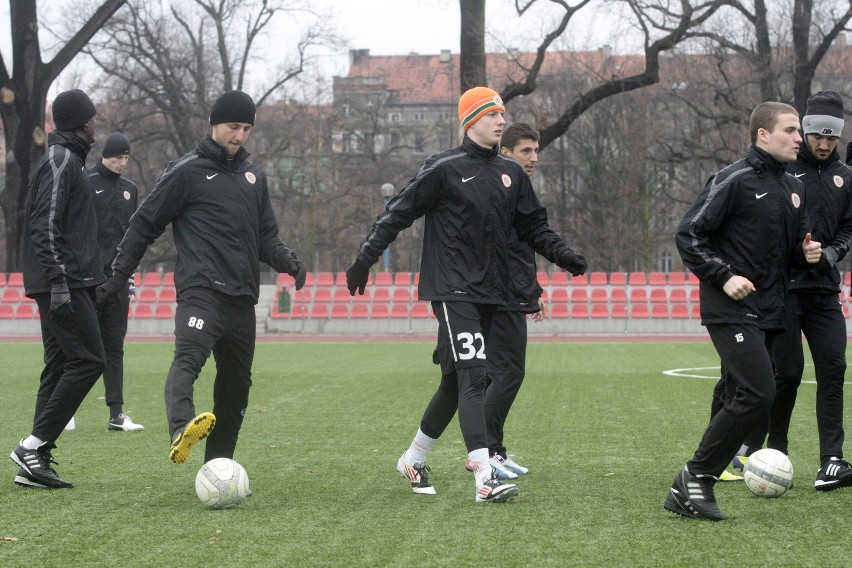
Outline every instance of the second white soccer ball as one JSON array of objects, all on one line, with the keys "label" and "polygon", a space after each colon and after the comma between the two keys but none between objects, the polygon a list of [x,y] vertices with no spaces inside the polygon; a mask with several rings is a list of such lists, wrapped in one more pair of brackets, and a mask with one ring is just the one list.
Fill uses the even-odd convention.
[{"label": "second white soccer ball", "polygon": [[195,481],[195,488],[198,497],[205,506],[212,509],[220,509],[236,507],[240,503],[250,494],[248,477],[246,471],[239,463],[227,458],[216,458],[204,464],[197,473]]},{"label": "second white soccer ball", "polygon": [[749,456],[744,468],[743,476],[745,485],[756,495],[762,497],[778,497],[782,495],[793,485],[793,466],[786,454],[774,449],[765,448],[755,452]]}]

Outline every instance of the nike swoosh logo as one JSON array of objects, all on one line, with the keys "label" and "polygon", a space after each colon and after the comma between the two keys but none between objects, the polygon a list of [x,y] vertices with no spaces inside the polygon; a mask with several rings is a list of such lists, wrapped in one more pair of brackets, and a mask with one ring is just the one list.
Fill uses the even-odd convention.
[{"label": "nike swoosh logo", "polygon": [[96,190],[95,193],[98,194],[102,193],[106,190]]},{"label": "nike swoosh logo", "polygon": [[768,194],[768,192],[761,194],[757,194],[756,192],[755,197],[756,199],[760,199]]},{"label": "nike swoosh logo", "polygon": [[205,177],[209,180],[214,178],[219,173],[214,173],[216,174],[208,175]]},{"label": "nike swoosh logo", "polygon": [[476,177],[477,176],[472,176],[468,178],[462,178],[462,183],[465,183]]},{"label": "nike swoosh logo", "polygon": [[797,174],[793,174],[796,179],[797,177],[797,179],[806,174],[804,173],[801,173]]}]

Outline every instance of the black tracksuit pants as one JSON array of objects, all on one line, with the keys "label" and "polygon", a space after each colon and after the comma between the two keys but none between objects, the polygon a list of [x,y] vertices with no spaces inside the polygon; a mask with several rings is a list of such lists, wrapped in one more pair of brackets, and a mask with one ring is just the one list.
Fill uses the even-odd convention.
[{"label": "black tracksuit pants", "polygon": [[468,452],[487,447],[485,411],[486,371],[486,345],[489,345],[492,326],[492,318],[497,306],[464,302],[448,302],[432,301],[432,307],[439,323],[438,339],[434,357],[440,365],[442,373],[441,383],[427,406],[420,424],[421,431],[431,438],[439,438],[457,411],[460,428]]},{"label": "black tracksuit pants", "polygon": [[504,444],[504,427],[509,412],[522,384],[525,374],[525,360],[527,344],[527,314],[523,312],[497,310],[494,314],[492,321],[487,363],[488,383],[485,395],[485,412],[487,431],[487,438],[490,455],[498,454],[506,458],[507,450]]},{"label": "black tracksuit pants", "polygon": [[842,447],[844,440],[843,417],[843,393],[846,364],[845,354],[847,343],[846,323],[837,293],[824,293],[816,294],[791,291],[788,296],[786,314],[786,332],[779,337],[775,350],[776,375],[776,396],[770,412],[768,446],[788,454],[788,433],[798,388],[801,383],[804,365],[802,333],[807,340],[814,364],[817,385],[816,396],[816,414],[819,436],[821,464],[833,456],[843,457]]},{"label": "black tracksuit pants", "polygon": [[215,428],[207,439],[205,451],[205,462],[218,457],[233,458],[236,445],[248,402],[249,391],[252,384],[251,374],[256,338],[256,321],[254,304],[251,298],[235,298],[204,288],[193,288],[181,292],[178,298],[175,322],[175,355],[165,384],[165,398],[168,427],[172,437],[197,415],[193,399],[194,384],[211,353],[216,363],[212,411],[216,418]]},{"label": "black tracksuit pants", "polygon": [[98,317],[100,328],[100,332],[106,356],[106,362],[103,374],[103,379],[105,390],[105,399],[107,406],[117,405],[123,405],[123,370],[124,344],[128,326],[128,312],[130,300],[128,294],[129,284],[125,284],[109,301],[98,310]]},{"label": "black tracksuit pants", "polygon": [[62,432],[104,370],[105,355],[99,329],[94,299],[94,288],[70,289],[71,301],[74,312],[69,321],[63,325],[56,324],[50,317],[50,292],[33,295],[40,312],[40,321],[44,351],[44,366],[36,399],[34,420],[32,434],[45,441],[55,443]]},{"label": "black tracksuit pants", "polygon": [[705,326],[720,357],[728,394],[718,411],[711,418],[693,458],[686,465],[692,474],[707,474],[718,477],[733,458],[744,441],[766,415],[775,396],[775,380],[772,362],[772,355],[777,332],[766,331],[750,324],[714,324]]}]

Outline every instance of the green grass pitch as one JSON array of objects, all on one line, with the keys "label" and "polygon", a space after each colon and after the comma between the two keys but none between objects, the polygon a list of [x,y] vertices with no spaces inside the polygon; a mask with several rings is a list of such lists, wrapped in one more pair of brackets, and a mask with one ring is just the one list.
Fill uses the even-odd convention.
[{"label": "green grass pitch", "polygon": [[[717,484],[717,499],[730,520],[722,523],[696,522],[663,511],[661,504],[675,472],[691,456],[707,423],[713,381],[664,375],[667,369],[711,367],[697,372],[712,378],[719,360],[708,342],[532,342],[529,347],[527,377],[506,427],[509,451],[532,472],[519,480],[521,496],[506,504],[475,504],[473,477],[462,468],[466,454],[456,422],[452,423],[429,459],[437,496],[414,495],[394,467],[411,439],[440,375],[431,362],[432,342],[308,343],[258,343],[251,400],[235,458],[247,469],[255,495],[234,510],[208,511],[198,501],[192,487],[204,453],[197,448],[186,465],[169,463],[162,390],[174,347],[169,343],[128,343],[126,356],[125,409],[147,429],[140,433],[108,433],[102,383],[97,384],[76,414],[77,430],[61,435],[55,455],[58,472],[78,486],[68,491],[27,490],[13,485],[15,466],[8,459],[0,481],[0,566],[216,567],[221,566],[742,566],[746,565],[797,566],[832,565],[848,556],[852,488],[824,494],[813,491],[818,455],[813,384],[802,385],[791,431],[791,459],[796,470],[794,489],[779,499],[758,499],[741,484]],[[1,343],[3,403],[0,434],[6,453],[29,431],[41,362],[40,343]],[[197,410],[210,410],[214,366],[211,360],[196,384]],[[814,378],[808,365],[805,380]]]}]

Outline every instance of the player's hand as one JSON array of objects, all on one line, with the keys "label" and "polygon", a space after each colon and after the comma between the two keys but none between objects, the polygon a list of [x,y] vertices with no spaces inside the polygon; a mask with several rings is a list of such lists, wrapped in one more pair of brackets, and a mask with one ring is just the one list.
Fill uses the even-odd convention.
[{"label": "player's hand", "polygon": [[346,272],[347,287],[351,296],[355,296],[356,289],[361,296],[364,293],[369,276],[369,272],[370,266],[357,258],[352,265]]},{"label": "player's hand", "polygon": [[723,291],[731,298],[738,301],[743,299],[751,293],[757,290],[750,280],[741,276],[732,276],[723,286]]},{"label": "player's hand", "polygon": [[802,244],[802,247],[807,263],[815,264],[819,262],[822,256],[822,250],[821,243],[812,240],[811,233],[807,233]]},{"label": "player's hand", "polygon": [[530,314],[531,319],[536,322],[539,323],[544,320],[547,315],[547,311],[545,303],[541,297],[539,297],[538,302],[539,307],[539,311]]},{"label": "player's hand", "polygon": [[95,293],[97,306],[101,307],[113,298],[124,286],[128,279],[114,273],[110,278],[96,288]]},{"label": "player's hand", "polygon": [[582,255],[569,250],[562,254],[559,265],[574,276],[584,275],[588,267],[585,257]]},{"label": "player's hand", "polygon": [[71,301],[71,296],[67,284],[64,280],[60,283],[54,284],[51,287],[49,314],[52,320],[58,324],[63,325],[69,322],[74,313],[74,310]]},{"label": "player's hand", "polygon": [[305,267],[301,261],[294,257],[292,264],[292,270],[287,272],[295,278],[295,289],[298,290],[302,289],[304,285],[306,280],[306,276],[307,272]]},{"label": "player's hand", "polygon": [[136,294],[136,290],[133,277],[128,280],[128,301],[132,301]]}]

